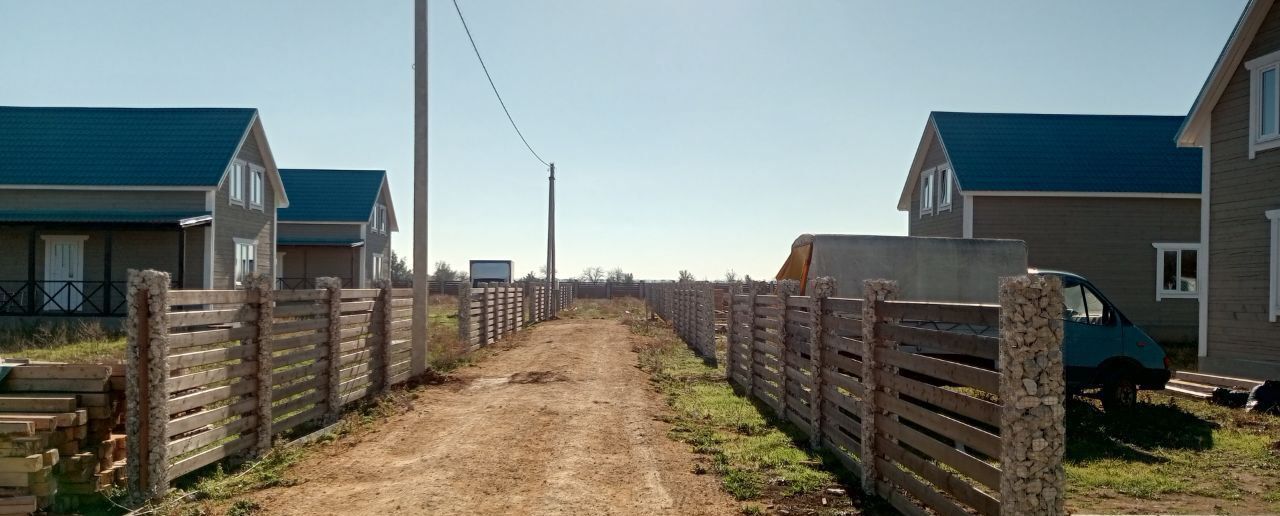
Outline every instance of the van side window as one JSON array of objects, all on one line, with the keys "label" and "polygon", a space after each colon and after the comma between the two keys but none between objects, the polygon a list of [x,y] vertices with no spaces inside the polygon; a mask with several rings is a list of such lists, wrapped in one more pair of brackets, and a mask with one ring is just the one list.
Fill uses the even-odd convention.
[{"label": "van side window", "polygon": [[1082,284],[1064,286],[1063,292],[1065,309],[1064,320],[1083,324],[1104,325],[1110,324],[1111,319],[1106,313],[1106,306],[1093,292]]}]

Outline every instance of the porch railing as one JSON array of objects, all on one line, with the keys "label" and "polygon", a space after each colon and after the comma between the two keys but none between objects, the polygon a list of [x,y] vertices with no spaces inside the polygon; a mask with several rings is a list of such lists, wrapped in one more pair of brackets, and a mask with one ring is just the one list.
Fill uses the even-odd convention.
[{"label": "porch railing", "polygon": [[[276,288],[279,290],[310,290],[320,288],[316,286],[315,278],[288,277],[277,278],[277,283]],[[355,288],[350,277],[340,277],[343,288]]]},{"label": "porch railing", "polygon": [[0,280],[0,316],[123,316],[126,312],[125,281],[50,281]]}]

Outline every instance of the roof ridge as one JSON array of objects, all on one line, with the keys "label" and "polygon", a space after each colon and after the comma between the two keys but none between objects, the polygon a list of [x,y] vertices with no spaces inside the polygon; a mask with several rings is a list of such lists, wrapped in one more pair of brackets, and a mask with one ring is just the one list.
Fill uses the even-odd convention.
[{"label": "roof ridge", "polygon": [[1186,118],[1183,114],[1164,115],[1156,114],[1100,114],[1078,113],[1040,113],[1018,112],[996,112],[935,110],[930,112],[931,115],[942,114],[969,115],[1002,116],[1052,117],[1106,118],[1151,118],[1155,119],[1176,118]]},{"label": "roof ridge", "polygon": [[257,111],[256,107],[232,106],[160,106],[140,107],[118,106],[30,106],[0,105],[0,109],[29,110],[80,110],[87,111],[91,110],[110,111],[186,111],[209,110],[244,111]]}]

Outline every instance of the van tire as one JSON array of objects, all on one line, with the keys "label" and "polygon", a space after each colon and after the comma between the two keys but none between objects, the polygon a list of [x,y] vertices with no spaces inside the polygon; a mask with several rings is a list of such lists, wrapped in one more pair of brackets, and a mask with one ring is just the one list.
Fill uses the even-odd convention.
[{"label": "van tire", "polygon": [[1103,384],[1102,393],[1102,402],[1105,413],[1126,413],[1132,411],[1137,402],[1137,385],[1132,376],[1121,371],[1114,375]]}]

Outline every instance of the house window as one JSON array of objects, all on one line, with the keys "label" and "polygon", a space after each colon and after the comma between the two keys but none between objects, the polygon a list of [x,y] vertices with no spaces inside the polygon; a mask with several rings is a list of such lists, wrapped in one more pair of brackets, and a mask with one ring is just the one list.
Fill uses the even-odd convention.
[{"label": "house window", "polygon": [[940,168],[938,171],[940,194],[939,209],[950,209],[952,202],[952,178],[951,169],[947,168]]},{"label": "house window", "polygon": [[379,254],[373,254],[373,280],[381,279],[385,277],[384,268],[384,262],[383,255]]},{"label": "house window", "polygon": [[931,169],[923,174],[921,181],[921,195],[920,208],[921,216],[932,213],[934,205],[934,192],[935,170]]},{"label": "house window", "polygon": [[1252,159],[1256,152],[1273,148],[1280,147],[1280,51],[1248,61],[1245,66],[1250,72],[1250,115],[1249,119],[1250,137],[1250,158]]},{"label": "house window", "polygon": [[1197,266],[1199,245],[1192,243],[1157,243],[1152,245],[1156,248],[1156,297],[1157,301],[1167,298],[1195,298],[1197,294]]},{"label": "house window", "polygon": [[244,192],[245,164],[238,161],[232,164],[229,181],[230,192],[229,196],[231,204],[243,205],[244,201]]},{"label": "house window", "polygon": [[264,179],[264,169],[256,167],[251,167],[250,170],[250,206],[254,208],[263,209]]},{"label": "house window", "polygon": [[387,218],[386,207],[383,205],[377,205],[377,214],[378,218],[377,225],[379,231],[384,234],[387,234]]},{"label": "house window", "polygon": [[248,275],[256,272],[257,258],[257,241],[238,239],[234,239],[235,243],[236,255],[234,274],[234,281],[235,287],[240,288],[244,287]]},{"label": "house window", "polygon": [[1270,256],[1269,303],[1269,320],[1275,323],[1280,316],[1280,209],[1266,211],[1266,216],[1270,222]]}]

